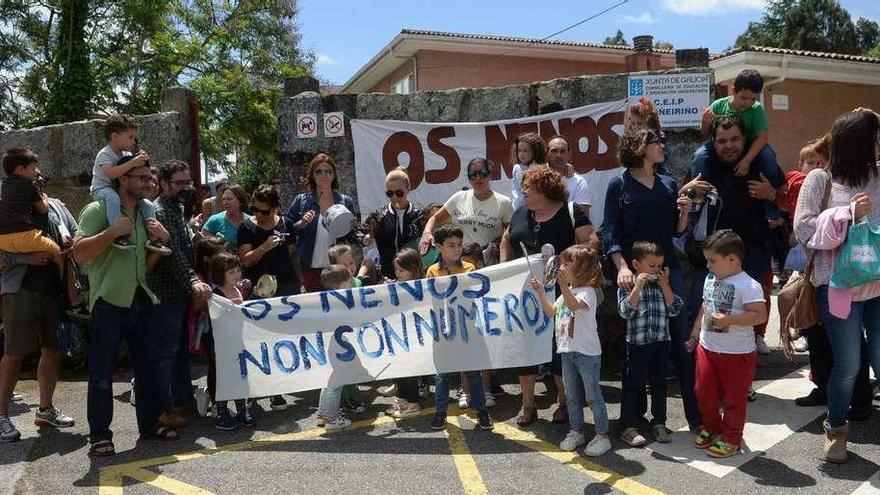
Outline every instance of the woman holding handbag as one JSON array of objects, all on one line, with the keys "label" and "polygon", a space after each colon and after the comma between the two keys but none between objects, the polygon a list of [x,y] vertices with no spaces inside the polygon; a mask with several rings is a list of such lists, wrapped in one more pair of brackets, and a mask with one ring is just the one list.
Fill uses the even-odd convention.
[{"label": "woman holding handbag", "polygon": [[[794,224],[795,235],[800,243],[809,244],[817,230],[817,221],[823,211],[842,207],[851,210],[854,224],[866,221],[871,225],[880,225],[880,207],[872,207],[872,201],[880,201],[880,165],[877,160],[880,141],[880,119],[876,113],[860,109],[835,120],[831,132],[830,158],[827,170],[814,170],[806,177],[798,199]],[[833,354],[833,366],[828,382],[828,411],[825,423],[826,438],[824,452],[826,460],[832,462],[846,462],[847,418],[854,385],[860,367],[862,351],[861,339],[863,328],[867,336],[869,358],[876,375],[880,373],[880,279],[850,289],[851,303],[848,317],[842,318],[833,314],[829,302],[829,283],[833,274],[834,250],[815,250],[811,282],[815,286],[820,316],[827,330]],[[822,204],[827,187],[829,191],[827,205]],[[836,292],[832,289],[832,304]]]}]

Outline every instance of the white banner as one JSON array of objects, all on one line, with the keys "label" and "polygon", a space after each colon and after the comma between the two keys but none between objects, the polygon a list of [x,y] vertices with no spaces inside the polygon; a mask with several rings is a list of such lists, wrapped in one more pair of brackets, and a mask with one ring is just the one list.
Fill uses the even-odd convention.
[{"label": "white banner", "polygon": [[[222,400],[266,396],[391,378],[473,370],[496,369],[534,365],[550,361],[553,326],[540,307],[539,301],[528,282],[528,265],[525,258],[466,274],[383,285],[252,301],[238,307],[225,299],[214,296],[209,304],[217,359],[217,399]],[[538,254],[531,263],[540,263]]]},{"label": "white banner", "polygon": [[359,205],[363,216],[386,203],[384,174],[400,165],[405,166],[413,188],[411,200],[419,206],[434,202],[442,203],[457,191],[468,185],[466,174],[467,163],[474,157],[488,157],[496,166],[491,175],[494,191],[510,196],[512,175],[511,146],[515,138],[524,132],[537,132],[546,140],[556,134],[565,135],[571,146],[571,163],[588,181],[592,203],[591,220],[598,226],[602,221],[606,185],[620,170],[615,154],[618,136],[623,130],[622,126],[626,100],[595,104],[538,116],[482,123],[428,123],[390,120],[351,120]]}]

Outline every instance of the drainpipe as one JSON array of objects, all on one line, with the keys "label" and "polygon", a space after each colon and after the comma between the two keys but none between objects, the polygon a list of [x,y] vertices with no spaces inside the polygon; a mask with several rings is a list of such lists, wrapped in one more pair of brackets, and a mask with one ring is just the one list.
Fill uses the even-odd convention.
[{"label": "drainpipe", "polygon": [[413,75],[413,85],[412,92],[418,91],[418,71],[417,73],[418,68],[417,61],[416,57],[417,53],[411,57],[412,61]]},{"label": "drainpipe", "polygon": [[[780,76],[764,83],[764,90],[770,93],[770,88],[773,86],[783,82],[787,79],[787,71],[790,61],[790,56],[786,54],[787,55],[783,55],[782,66],[782,72]],[[764,92],[762,92],[761,97],[762,105],[764,102]]]}]

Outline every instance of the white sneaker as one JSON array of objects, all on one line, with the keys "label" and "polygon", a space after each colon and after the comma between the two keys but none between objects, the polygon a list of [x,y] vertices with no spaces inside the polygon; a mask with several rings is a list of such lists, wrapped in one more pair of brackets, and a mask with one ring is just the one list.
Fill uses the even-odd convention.
[{"label": "white sneaker", "polygon": [[418,403],[413,403],[402,401],[397,403],[395,409],[393,413],[393,417],[397,419],[401,419],[413,417],[420,415],[421,411],[420,404]]},{"label": "white sneaker", "polygon": [[809,348],[808,343],[805,337],[800,337],[792,342],[792,347],[795,352],[806,352]]},{"label": "white sneaker", "polygon": [[585,437],[583,433],[577,430],[570,430],[563,441],[560,443],[559,448],[564,451],[572,451],[576,450],[579,446],[583,445],[586,441]]},{"label": "white sneaker", "polygon": [[756,342],[757,352],[762,355],[767,355],[771,354],[772,350],[766,343],[763,337],[756,337]]},{"label": "white sneaker", "polygon": [[596,435],[589,443],[583,452],[584,456],[593,457],[598,457],[608,452],[611,448],[611,444],[610,439],[606,436],[602,436]]},{"label": "white sneaker", "polygon": [[484,396],[484,406],[487,408],[491,408],[496,406],[496,401],[493,394],[489,393],[485,393]]},{"label": "white sneaker", "polygon": [[874,395],[873,397],[875,401],[880,401],[880,384],[876,384],[874,390]]},{"label": "white sneaker", "polygon": [[130,403],[133,407],[134,406],[136,405],[135,394],[135,387],[134,389],[135,380],[133,377],[130,382],[131,384]]},{"label": "white sneaker", "polygon": [[210,400],[210,397],[206,388],[200,387],[196,387],[194,394],[196,405],[197,412],[200,417],[208,417],[208,408]]},{"label": "white sneaker", "polygon": [[351,421],[340,414],[331,420],[325,420],[324,427],[327,430],[334,430],[341,429],[347,427],[351,425]]},{"label": "white sneaker", "polygon": [[377,390],[378,394],[385,397],[393,397],[397,395],[397,388],[395,384],[391,384],[391,385],[380,387]]},{"label": "white sneaker", "polygon": [[467,393],[461,392],[458,399],[458,404],[459,408],[465,409],[469,407],[469,397]]}]

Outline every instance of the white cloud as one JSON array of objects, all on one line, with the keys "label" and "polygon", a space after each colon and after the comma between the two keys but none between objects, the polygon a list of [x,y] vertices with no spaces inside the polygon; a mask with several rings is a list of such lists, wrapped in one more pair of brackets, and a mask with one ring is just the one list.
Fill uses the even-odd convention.
[{"label": "white cloud", "polygon": [[316,61],[318,65],[328,65],[332,66],[339,65],[339,61],[326,54],[317,53],[316,56]]},{"label": "white cloud", "polygon": [[762,10],[765,6],[768,0],[741,0],[734,2],[718,0],[662,0],[662,4],[664,8],[678,14],[696,16],[719,16],[732,9],[741,10]]},{"label": "white cloud", "polygon": [[622,17],[621,19],[623,23],[638,24],[652,24],[656,22],[656,19],[652,16],[650,12],[644,12],[638,16],[627,15]]}]

